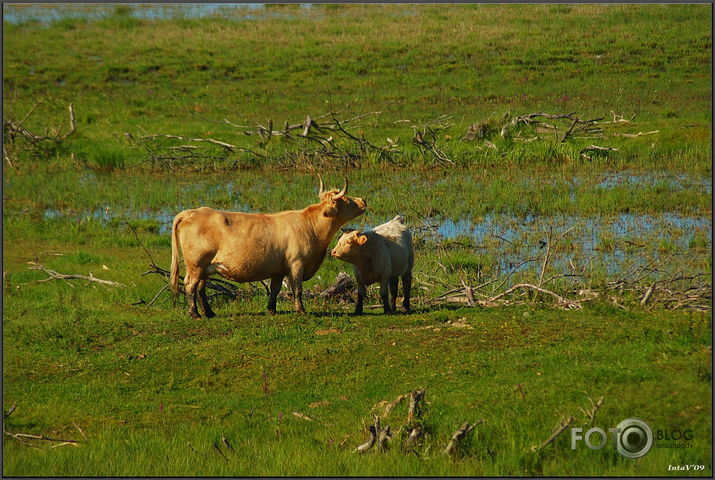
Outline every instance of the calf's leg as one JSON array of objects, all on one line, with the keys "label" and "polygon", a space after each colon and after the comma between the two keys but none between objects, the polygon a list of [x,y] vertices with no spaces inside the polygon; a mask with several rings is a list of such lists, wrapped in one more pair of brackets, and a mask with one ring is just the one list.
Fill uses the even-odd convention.
[{"label": "calf's leg", "polygon": [[198,293],[199,301],[200,305],[203,310],[204,314],[207,318],[212,318],[216,316],[209,304],[206,293],[206,279],[203,279],[198,282]]},{"label": "calf's leg", "polygon": [[366,287],[363,281],[357,276],[357,288],[358,294],[357,301],[354,314],[359,315],[363,315],[363,302],[366,295]]},{"label": "calf's leg", "polygon": [[411,289],[412,275],[411,270],[408,270],[407,273],[402,276],[403,292],[404,297],[403,300],[403,306],[406,312],[410,312],[410,299]]},{"label": "calf's leg", "polygon": [[387,314],[391,313],[391,310],[389,302],[389,294],[388,294],[390,279],[389,277],[385,277],[380,279],[380,294],[383,306],[384,313]]},{"label": "calf's leg", "polygon": [[396,304],[398,292],[398,285],[399,277],[395,276],[390,278],[389,282],[390,296],[390,306],[392,311],[395,312],[396,310]]}]

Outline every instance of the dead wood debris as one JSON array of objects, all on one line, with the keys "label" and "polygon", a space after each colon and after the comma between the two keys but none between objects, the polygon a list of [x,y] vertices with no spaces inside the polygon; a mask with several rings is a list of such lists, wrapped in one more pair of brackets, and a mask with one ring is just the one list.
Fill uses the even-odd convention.
[{"label": "dead wood debris", "polygon": [[351,276],[344,272],[340,272],[336,277],[335,283],[317,295],[321,298],[327,298],[341,300],[339,301],[353,302],[352,294],[355,289],[355,283]]},{"label": "dead wood debris", "polygon": [[574,420],[574,417],[569,415],[567,418],[563,418],[560,423],[557,427],[553,432],[550,437],[540,444],[531,447],[531,451],[535,452],[542,449],[546,446],[553,442],[561,433],[563,433]]},{"label": "dead wood debris", "polygon": [[587,397],[591,403],[591,410],[586,410],[580,409],[584,415],[589,421],[590,425],[593,425],[595,418],[596,414],[603,404],[604,398],[601,396],[595,404],[590,397]]},{"label": "dead wood debris", "polygon": [[[43,134],[35,134],[25,127],[25,123],[43,101],[43,99],[33,105],[23,118],[18,120],[12,113],[6,111],[3,115],[3,130],[4,144],[11,145],[16,148],[17,139],[21,139],[25,148],[32,150],[38,154],[45,145],[57,145],[62,143],[75,133],[77,128],[74,108],[71,102],[68,107],[69,119],[69,129],[63,133],[61,127],[56,126],[46,127]],[[4,145],[3,148],[3,154],[5,159],[12,168],[13,166],[10,155]]]},{"label": "dead wood debris", "polygon": [[388,443],[392,438],[391,428],[389,425],[385,428],[381,428],[381,421],[379,415],[373,415],[373,424],[368,427],[368,431],[370,436],[366,442],[358,446],[354,451],[354,453],[365,453],[371,450],[377,444],[377,451],[386,451],[388,447]]},{"label": "dead wood debris", "polygon": [[[319,157],[342,161],[346,167],[357,166],[358,161],[369,151],[377,152],[379,158],[399,151],[397,143],[389,139],[385,146],[376,145],[366,138],[362,132],[351,131],[361,126],[361,121],[373,117],[379,117],[382,112],[378,111],[360,114],[351,118],[339,119],[338,115],[347,109],[349,105],[338,111],[332,111],[315,117],[308,115],[299,123],[284,122],[282,128],[274,128],[274,121],[269,118],[266,124],[246,125],[238,125],[225,118],[221,122],[237,129],[239,136],[257,137],[257,144],[250,148],[214,138],[197,138],[167,134],[146,134],[135,137],[127,132],[124,136],[137,147],[146,150],[146,159],[143,163],[151,162],[173,170],[176,163],[199,159],[222,160],[233,158],[236,166],[239,160],[236,153],[246,153],[255,157],[264,158],[268,155],[266,147],[273,137],[281,137],[283,141],[302,147],[297,151],[287,150],[283,155],[283,159],[294,164],[307,157]],[[201,147],[205,145],[222,147],[222,152],[216,152]]]},{"label": "dead wood debris", "polygon": [[4,434],[19,440],[27,439],[32,440],[39,440],[44,441],[55,442],[63,444],[71,444],[75,446],[78,446],[80,442],[76,440],[66,439],[61,439],[49,437],[43,434],[38,435],[34,434],[17,433],[13,433],[6,430],[2,430]]},{"label": "dead wood debris", "polygon": [[28,262],[30,270],[40,270],[47,274],[47,278],[33,282],[34,283],[42,283],[53,280],[65,280],[78,279],[110,286],[117,286],[124,287],[125,285],[121,283],[102,279],[93,276],[91,272],[89,276],[74,274],[63,274],[47,268],[43,265],[36,262]]},{"label": "dead wood debris", "polygon": [[468,434],[477,426],[483,423],[484,421],[483,419],[478,421],[471,424],[469,422],[465,422],[453,433],[449,442],[443,452],[446,455],[452,456],[457,452],[459,444],[463,441]]},{"label": "dead wood debris", "polygon": [[421,416],[422,410],[420,404],[425,394],[425,389],[421,388],[410,393],[410,401],[407,419],[408,422],[411,422]]},{"label": "dead wood debris", "polygon": [[[541,295],[553,299],[554,307],[566,309],[580,309],[587,302],[599,299],[609,300],[619,308],[626,309],[628,304],[638,303],[643,307],[662,306],[668,309],[683,309],[699,311],[711,310],[712,286],[707,273],[682,274],[689,264],[674,267],[671,261],[677,254],[661,257],[649,257],[641,255],[612,279],[593,284],[589,258],[577,266],[570,259],[562,272],[552,273],[554,261],[561,247],[558,243],[575,228],[570,226],[554,236],[549,228],[544,227],[544,247],[538,255],[513,265],[509,271],[490,278],[483,278],[478,271],[476,280],[452,261],[446,243],[430,223],[428,218],[416,208],[411,208],[416,214],[422,216],[425,226],[420,227],[432,237],[440,254],[433,274],[421,273],[415,276],[415,285],[426,292],[433,291],[437,288],[444,289],[443,293],[427,298],[415,296],[415,301],[423,305],[458,304],[482,307],[491,307],[508,304],[534,303]],[[514,273],[527,263],[541,263],[534,283],[521,281],[508,285]],[[570,284],[560,283],[558,289],[547,285],[559,279],[571,279]],[[439,275],[440,269],[445,275]]]}]

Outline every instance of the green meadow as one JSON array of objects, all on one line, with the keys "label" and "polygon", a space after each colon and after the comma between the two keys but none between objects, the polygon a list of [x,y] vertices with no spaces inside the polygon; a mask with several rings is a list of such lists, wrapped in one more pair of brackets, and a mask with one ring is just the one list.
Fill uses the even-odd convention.
[{"label": "green meadow", "polygon": [[[169,9],[164,16],[142,15],[144,6],[3,6],[3,410],[13,410],[4,420],[3,475],[16,476],[712,476],[712,33],[712,5],[337,5],[224,7],[204,17]],[[305,287],[307,315],[295,315],[289,298],[279,297],[277,316],[265,314],[267,298],[262,284],[240,284],[235,300],[219,295],[211,299],[217,318],[191,320],[182,297],[175,305],[150,264],[169,269],[171,218],[182,209],[202,206],[259,213],[302,208],[317,201],[318,171],[331,187],[350,181],[348,194],[366,198],[368,211],[349,226],[374,226],[402,213],[414,233],[416,254],[412,313],[382,316],[376,286],[370,288],[365,315],[352,316],[353,302],[318,296],[351,266],[329,258]],[[692,438],[678,446],[658,439],[646,456],[633,460],[620,455],[610,442],[604,449],[571,448],[570,428],[536,451],[570,415],[572,427],[609,429],[628,417],[643,418],[657,434],[690,431]],[[519,291],[493,304],[470,307],[452,292],[466,282],[482,302],[519,283],[543,286],[583,307],[563,310],[546,294]],[[407,400],[386,413],[381,405],[419,388],[426,389],[420,441],[407,449]],[[367,439],[374,413],[394,432],[387,451],[353,452]],[[37,264],[60,273],[90,276],[123,284],[109,287],[85,280],[48,280]],[[461,423],[482,421],[450,456],[442,452]],[[307,137],[299,134],[308,115],[318,123]],[[530,123],[523,118],[537,112],[551,115]],[[591,419],[588,413],[601,396],[604,402]],[[281,134],[262,136],[259,125]],[[59,13],[47,21],[42,8]]]}]

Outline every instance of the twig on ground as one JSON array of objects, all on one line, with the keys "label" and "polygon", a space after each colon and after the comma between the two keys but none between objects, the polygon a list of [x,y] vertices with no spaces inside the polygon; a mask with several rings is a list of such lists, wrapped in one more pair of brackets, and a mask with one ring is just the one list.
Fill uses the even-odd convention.
[{"label": "twig on ground", "polygon": [[471,424],[468,422],[464,422],[459,429],[454,432],[448,444],[442,453],[451,456],[457,451],[457,448],[460,443],[466,436],[470,432],[477,426],[484,422],[483,419]]},{"label": "twig on ground", "polygon": [[549,438],[537,446],[535,445],[531,447],[531,451],[534,452],[540,450],[551,443],[562,433],[563,433],[574,420],[574,416],[570,416],[567,418],[562,420],[558,427],[554,431]]},{"label": "twig on ground", "polygon": [[41,264],[34,262],[27,262],[31,265],[30,270],[40,270],[47,274],[48,278],[38,280],[32,283],[43,283],[48,281],[61,279],[62,280],[78,279],[110,286],[119,286],[124,287],[125,285],[121,283],[102,279],[95,277],[91,274],[88,276],[76,274],[63,274],[47,268]]}]

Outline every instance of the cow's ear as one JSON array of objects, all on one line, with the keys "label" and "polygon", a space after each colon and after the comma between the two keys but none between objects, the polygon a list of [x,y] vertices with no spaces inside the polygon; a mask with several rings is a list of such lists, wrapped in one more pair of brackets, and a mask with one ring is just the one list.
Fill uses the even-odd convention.
[{"label": "cow's ear", "polygon": [[360,245],[364,245],[368,240],[367,236],[365,235],[360,235],[358,238],[358,244]]},{"label": "cow's ear", "polygon": [[324,209],[323,214],[326,217],[334,217],[337,215],[338,211],[337,205],[336,207],[334,203],[330,204]]}]

